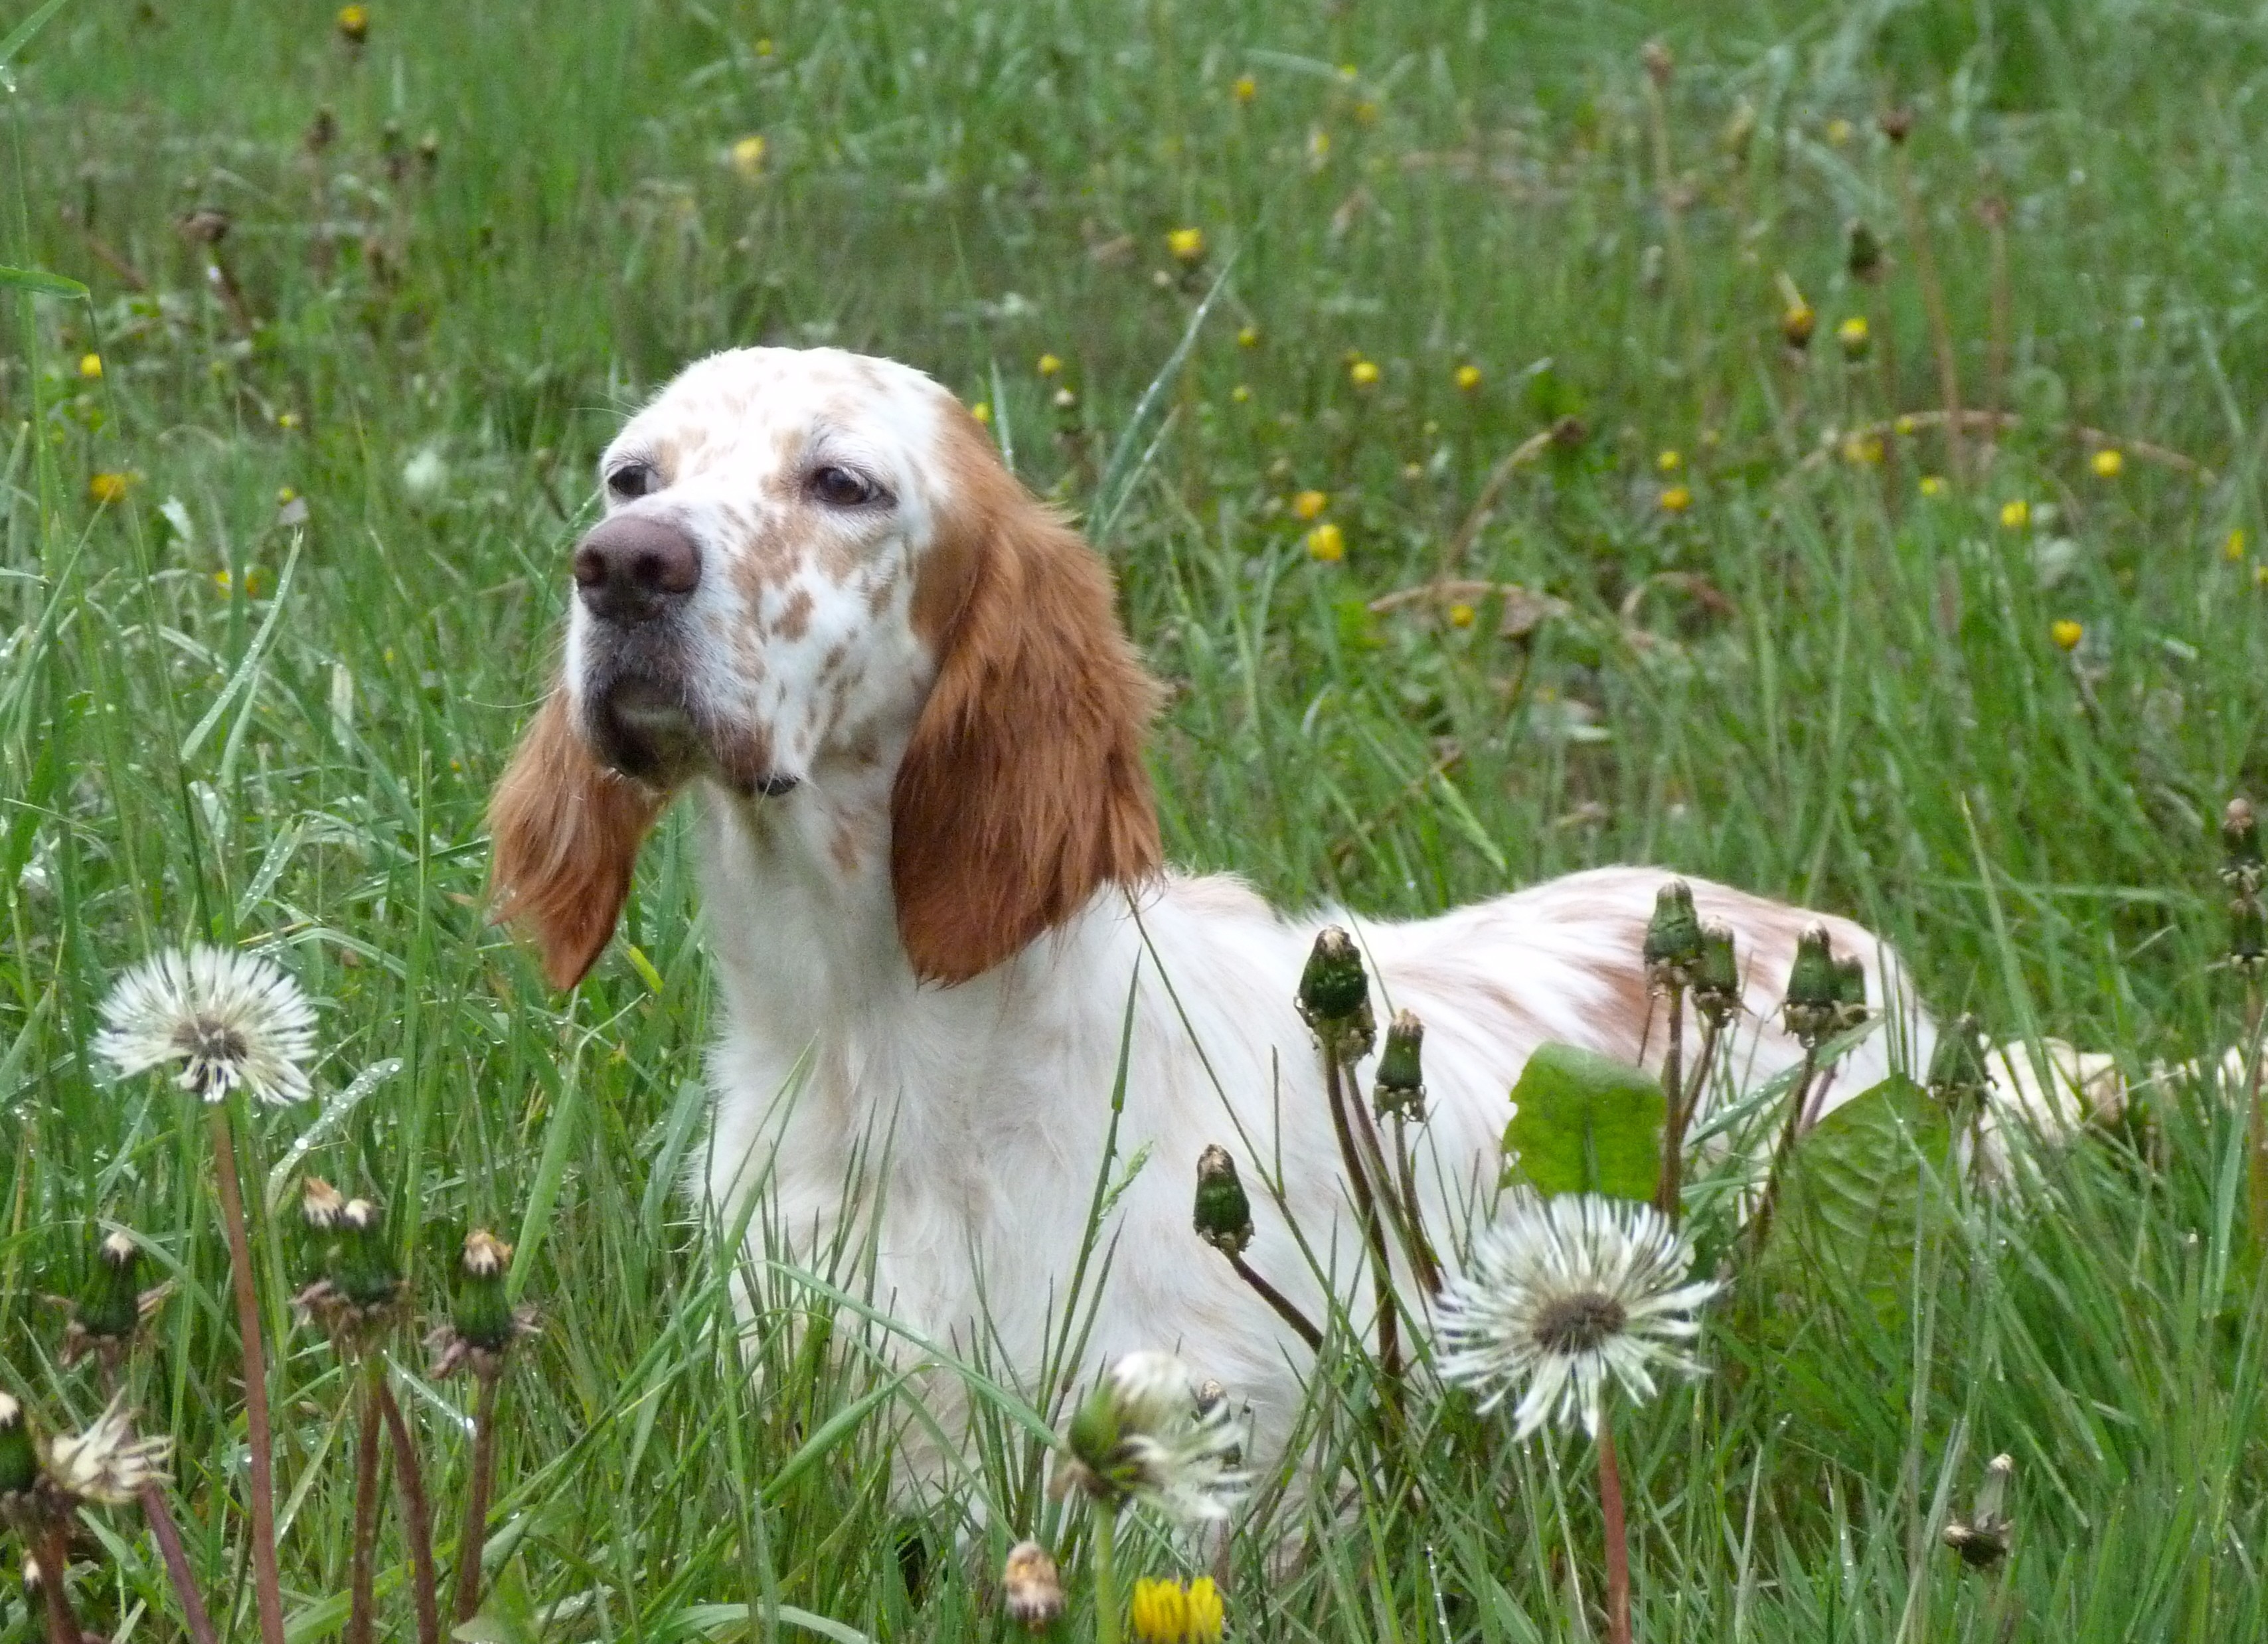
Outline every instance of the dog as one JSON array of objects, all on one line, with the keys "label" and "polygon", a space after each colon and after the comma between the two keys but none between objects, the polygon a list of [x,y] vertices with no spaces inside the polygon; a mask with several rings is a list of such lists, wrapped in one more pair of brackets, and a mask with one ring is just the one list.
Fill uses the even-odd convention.
[{"label": "dog", "polygon": [[[696,798],[701,885],[723,1022],[711,1057],[714,1124],[703,1188],[724,1220],[814,1268],[852,1275],[911,1340],[987,1356],[1027,1389],[1060,1342],[1094,1205],[1115,1192],[1088,1273],[1086,1368],[1139,1348],[1170,1349],[1252,1408],[1258,1454],[1285,1444],[1310,1357],[1304,1344],[1190,1228],[1194,1169],[1208,1143],[1226,1146],[1253,1190],[1257,1232],[1244,1258],[1314,1319],[1335,1300],[1366,1323],[1370,1289],[1315,1043],[1293,999],[1312,943],[1327,923],[1351,927],[1368,962],[1375,1003],[1422,1019],[1429,1115],[1418,1132],[1418,1192],[1436,1231],[1465,1227],[1495,1190],[1511,1089],[1533,1051],[1554,1040],[1659,1066],[1671,1034],[1640,957],[1662,870],[1622,866],[1580,873],[1421,921],[1372,921],[1336,909],[1285,917],[1233,876],[1182,874],[1165,864],[1143,743],[1158,692],[1119,623],[1105,562],[1007,471],[985,430],[945,388],[906,365],[835,350],[751,348],[689,365],[619,431],[600,461],[606,516],[575,546],[563,666],[493,794],[494,880],[500,913],[530,933],[552,984],[574,986],[609,940],[643,837],[679,793]],[[1690,881],[1700,915],[1735,931],[1745,992],[1724,1051],[1734,1085],[1750,1089],[1802,1055],[1778,1014],[1800,933],[1815,923],[1862,964],[1886,1025],[1842,1061],[1821,1110],[1930,1057],[1936,1032],[1890,949],[1859,925],[1712,884]],[[1688,1012],[1681,1050],[1690,1067],[1699,1035]],[[914,1465],[949,1471],[950,1443]]]}]

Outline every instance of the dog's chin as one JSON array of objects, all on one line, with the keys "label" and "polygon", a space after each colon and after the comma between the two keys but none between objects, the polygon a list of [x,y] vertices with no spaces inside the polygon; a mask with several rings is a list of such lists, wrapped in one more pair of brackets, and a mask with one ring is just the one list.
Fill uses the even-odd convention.
[{"label": "dog's chin", "polygon": [[678,691],[641,675],[620,676],[586,698],[585,734],[599,759],[611,770],[649,788],[671,793],[697,777],[708,776],[743,796],[783,794],[798,785],[798,778],[771,768],[767,738],[711,725]]}]

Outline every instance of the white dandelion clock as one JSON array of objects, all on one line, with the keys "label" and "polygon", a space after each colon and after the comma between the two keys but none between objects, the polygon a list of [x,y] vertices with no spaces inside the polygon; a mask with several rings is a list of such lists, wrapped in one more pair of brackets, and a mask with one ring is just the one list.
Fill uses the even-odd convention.
[{"label": "white dandelion clock", "polygon": [[257,1102],[278,1105],[305,1100],[311,1092],[304,1065],[315,1054],[314,1015],[306,996],[291,976],[262,955],[199,946],[162,953],[129,970],[101,1006],[106,1026],[95,1041],[95,1051],[123,1077],[178,1062],[182,1067],[174,1082],[211,1104],[240,1087]]},{"label": "white dandelion clock", "polygon": [[55,1488],[77,1500],[120,1507],[135,1501],[146,1486],[164,1481],[164,1463],[171,1449],[171,1438],[136,1439],[122,1397],[114,1400],[92,1426],[81,1434],[59,1435],[48,1441],[43,1460],[48,1479]]},{"label": "white dandelion clock", "polygon": [[1241,1462],[1248,1441],[1246,1422],[1222,1396],[1202,1401],[1195,1377],[1182,1360],[1161,1352],[1138,1352],[1117,1360],[1080,1405],[1070,1423],[1057,1477],[1058,1491],[1076,1485],[1100,1501],[1113,1504],[1130,1499],[1147,1503],[1179,1521],[1196,1522],[1225,1520],[1249,1485]]},{"label": "white dandelion clock", "polygon": [[1699,1375],[1703,1369],[1681,1347],[1697,1334],[1697,1309],[1721,1287],[1712,1281],[1686,1282],[1693,1250],[1666,1218],[1649,1205],[1585,1193],[1543,1199],[1526,1193],[1475,1241],[1466,1272],[1447,1285],[1441,1297],[1438,1368],[1443,1379],[1479,1391],[1485,1412],[1518,1392],[1514,1435],[1523,1440],[1548,1421],[1580,1424],[1594,1438],[1600,1434],[1604,1397],[1610,1380],[1640,1402],[1653,1397],[1657,1374]]}]

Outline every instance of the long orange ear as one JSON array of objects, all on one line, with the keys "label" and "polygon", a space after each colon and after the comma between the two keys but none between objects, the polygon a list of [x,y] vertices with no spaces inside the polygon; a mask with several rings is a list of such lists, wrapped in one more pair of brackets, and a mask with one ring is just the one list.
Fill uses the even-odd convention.
[{"label": "long orange ear", "polygon": [[935,616],[940,669],[895,778],[892,807],[892,874],[899,934],[921,979],[958,984],[989,969],[1077,912],[1103,883],[1133,884],[1158,871],[1162,853],[1141,740],[1156,692],[1116,619],[1111,577],[1102,561],[1076,534],[1044,510],[1001,467],[975,423],[955,428],[949,461],[957,480],[953,517],[945,521],[916,614]]},{"label": "long orange ear", "polygon": [[611,935],[628,891],[638,847],[666,800],[600,765],[573,726],[565,691],[556,689],[531,723],[491,799],[488,815],[493,842],[491,895],[500,918],[519,925],[534,937],[547,977],[556,988],[571,988],[587,973]]}]

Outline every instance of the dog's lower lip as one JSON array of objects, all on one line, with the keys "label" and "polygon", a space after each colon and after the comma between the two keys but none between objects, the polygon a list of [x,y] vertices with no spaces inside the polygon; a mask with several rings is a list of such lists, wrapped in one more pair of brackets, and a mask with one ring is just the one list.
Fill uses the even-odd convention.
[{"label": "dog's lower lip", "polygon": [[799,785],[800,778],[792,775],[775,774],[757,779],[754,785],[755,792],[768,797],[780,797]]}]

